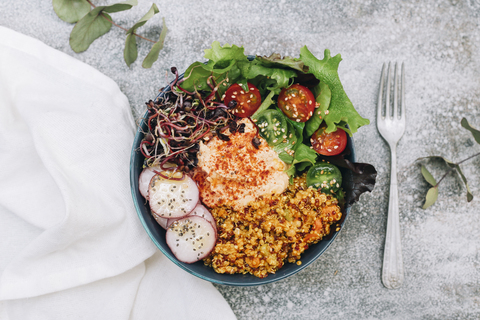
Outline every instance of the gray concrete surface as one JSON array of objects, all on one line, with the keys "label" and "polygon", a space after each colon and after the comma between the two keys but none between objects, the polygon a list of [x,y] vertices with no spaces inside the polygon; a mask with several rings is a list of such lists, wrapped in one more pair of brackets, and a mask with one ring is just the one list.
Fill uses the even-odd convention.
[{"label": "gray concrete surface", "polygon": [[[169,32],[158,62],[149,70],[141,68],[141,58],[129,68],[123,62],[124,32],[116,28],[98,40],[85,53],[77,54],[68,47],[69,34],[73,26],[60,20],[52,10],[51,1],[21,0],[0,0],[0,24],[40,40],[94,67],[115,80],[129,99],[134,114],[137,118],[144,112],[144,102],[151,98],[173,77],[166,71],[173,65],[183,71],[192,61],[202,60],[203,52],[215,40],[244,46],[247,54],[269,54],[273,52],[296,56],[300,47],[306,44],[316,56],[323,57],[323,50],[328,47],[333,54],[341,53],[340,75],[346,91],[360,113],[372,121],[371,125],[361,128],[355,136],[358,160],[374,164],[379,173],[376,189],[355,205],[343,231],[325,254],[301,273],[280,282],[259,287],[244,288],[217,286],[240,319],[480,319],[480,158],[464,163],[463,168],[475,198],[470,204],[466,202],[465,189],[457,176],[450,175],[441,183],[439,201],[426,211],[421,209],[428,186],[421,176],[417,157],[441,155],[455,162],[480,151],[480,147],[460,125],[461,118],[466,117],[475,127],[480,128],[480,0],[406,1],[367,0],[351,1],[284,1],[259,0],[253,1],[159,0],[160,13],[139,32],[147,36],[157,38],[161,17],[165,17]],[[406,94],[408,123],[405,135],[398,145],[399,188],[405,274],[405,285],[399,290],[388,290],[380,283],[388,201],[389,149],[377,132],[375,124],[375,108],[381,66],[384,61],[403,61],[406,65]],[[112,15],[117,23],[129,27],[147,11],[152,2],[142,0],[136,9]],[[439,162],[425,162],[438,179],[445,167]],[[140,57],[145,56],[149,46],[146,42],[140,42]]]}]

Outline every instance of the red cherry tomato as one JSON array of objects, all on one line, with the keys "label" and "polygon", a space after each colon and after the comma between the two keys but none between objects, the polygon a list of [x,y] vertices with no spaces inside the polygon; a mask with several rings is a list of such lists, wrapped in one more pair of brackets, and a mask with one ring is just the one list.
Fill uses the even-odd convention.
[{"label": "red cherry tomato", "polygon": [[340,128],[333,132],[329,133],[325,133],[326,126],[322,126],[311,136],[311,143],[314,150],[318,153],[322,155],[328,156],[332,156],[337,155],[344,151],[347,144],[347,136],[344,130]]},{"label": "red cherry tomato", "polygon": [[234,84],[229,87],[225,93],[224,104],[234,109],[232,109],[233,114],[239,117],[249,117],[255,113],[261,104],[261,96],[259,91],[253,84],[247,83],[250,92],[243,91],[245,90],[238,84]]},{"label": "red cherry tomato", "polygon": [[277,104],[278,106],[288,118],[298,122],[304,122],[308,120],[313,114],[315,107],[315,98],[312,92],[307,88],[298,84],[294,84],[287,88],[282,89],[278,98]]}]

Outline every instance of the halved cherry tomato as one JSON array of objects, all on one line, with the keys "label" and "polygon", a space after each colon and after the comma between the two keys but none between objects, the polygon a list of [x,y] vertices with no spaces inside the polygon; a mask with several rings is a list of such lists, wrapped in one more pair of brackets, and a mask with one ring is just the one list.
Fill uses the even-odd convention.
[{"label": "halved cherry tomato", "polygon": [[325,133],[326,126],[322,126],[311,136],[311,142],[313,149],[317,152],[322,155],[328,156],[332,156],[340,154],[345,148],[347,144],[347,137],[345,131],[340,128],[333,132],[329,133]]},{"label": "halved cherry tomato", "polygon": [[274,146],[279,144],[288,138],[288,125],[287,121],[285,117],[279,110],[268,109],[261,112],[258,116],[256,124],[258,125],[260,135],[265,139],[270,146]]},{"label": "halved cherry tomato", "polygon": [[291,119],[298,122],[304,122],[308,120],[313,114],[315,107],[315,98],[312,92],[307,88],[298,84],[294,84],[287,88],[282,89],[278,98],[277,104],[279,108],[283,111],[286,116]]},{"label": "halved cherry tomato", "polygon": [[261,96],[259,91],[253,84],[247,83],[250,92],[246,92],[239,84],[234,84],[229,87],[225,93],[224,104],[234,109],[232,109],[233,114],[239,117],[249,117],[255,113],[261,104]]}]

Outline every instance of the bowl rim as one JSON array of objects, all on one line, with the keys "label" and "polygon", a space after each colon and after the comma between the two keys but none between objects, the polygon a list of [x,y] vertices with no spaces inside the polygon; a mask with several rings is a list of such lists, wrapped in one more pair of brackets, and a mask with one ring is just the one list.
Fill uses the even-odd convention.
[{"label": "bowl rim", "polygon": [[[148,113],[147,109],[138,125],[131,150],[130,161],[130,183],[132,198],[134,203],[135,209],[143,227],[157,248],[177,266],[191,274],[199,278],[216,284],[242,287],[263,285],[275,282],[289,277],[299,272],[307,267],[317,260],[330,246],[334,241],[343,228],[350,212],[351,207],[345,208],[344,213],[345,216],[339,224],[340,231],[331,231],[328,239],[323,239],[316,244],[327,241],[326,245],[308,261],[297,266],[294,270],[279,276],[272,276],[275,274],[269,274],[264,278],[259,278],[251,275],[253,280],[245,283],[226,280],[221,280],[212,278],[198,272],[188,267],[188,264],[182,263],[170,252],[164,249],[150,229],[139,204],[146,201],[143,197],[138,198],[138,177],[135,173],[135,166],[139,162],[135,161],[137,157],[144,157],[137,151],[140,143],[144,135],[142,129],[146,124],[145,120]],[[347,146],[350,150],[349,161],[356,162],[355,148],[353,138],[347,135]],[[170,91],[170,83],[156,96],[155,100]],[[243,274],[229,274],[228,276],[234,277]],[[179,78],[184,77],[182,73]]]}]

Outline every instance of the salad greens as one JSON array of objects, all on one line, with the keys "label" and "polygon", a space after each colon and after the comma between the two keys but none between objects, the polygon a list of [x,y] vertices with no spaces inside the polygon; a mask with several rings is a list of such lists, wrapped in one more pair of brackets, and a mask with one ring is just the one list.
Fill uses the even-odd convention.
[{"label": "salad greens", "polygon": [[[198,62],[193,63],[186,71],[184,77],[177,86],[177,90],[192,92],[215,92],[222,97],[231,85],[237,83],[248,93],[247,81],[257,87],[262,97],[262,103],[257,111],[250,118],[257,123],[260,134],[278,154],[280,159],[286,163],[291,165],[287,171],[291,178],[298,172],[303,172],[323,159],[311,146],[310,139],[312,135],[324,121],[328,133],[336,131],[337,127],[343,129],[351,136],[361,126],[369,124],[369,120],[362,117],[358,114],[343,88],[338,73],[338,69],[341,58],[340,53],[331,58],[329,49],[325,50],[323,59],[319,60],[305,46],[300,48],[300,58],[282,57],[278,54],[273,54],[268,57],[254,57],[245,55],[243,47],[226,44],[222,47],[219,42],[213,42],[210,49],[205,50],[206,63]],[[282,89],[295,83],[298,83],[310,89],[314,95],[317,104],[313,116],[305,122],[292,121],[277,106],[277,97]],[[376,170],[369,170],[370,177],[374,182]],[[278,135],[277,128],[283,132],[282,139],[277,139]],[[267,123],[269,119],[276,123]]]}]

